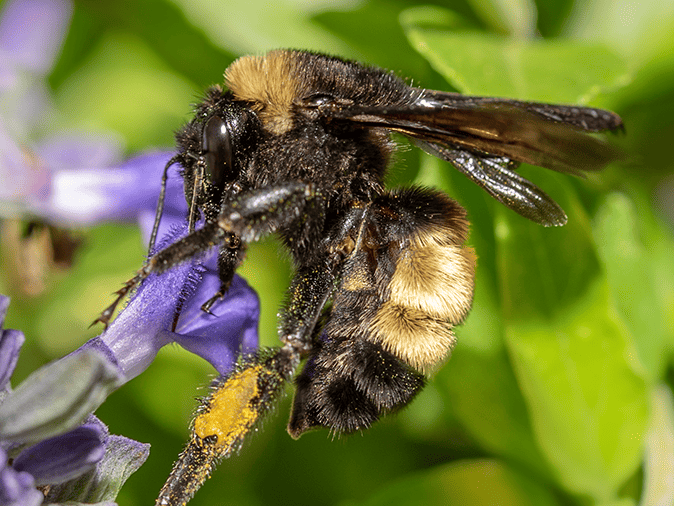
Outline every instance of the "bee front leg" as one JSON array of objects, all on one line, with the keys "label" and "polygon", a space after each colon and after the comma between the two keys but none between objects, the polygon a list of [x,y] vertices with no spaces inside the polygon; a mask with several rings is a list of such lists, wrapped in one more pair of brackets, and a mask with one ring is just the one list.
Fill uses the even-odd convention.
[{"label": "bee front leg", "polygon": [[219,227],[217,223],[211,222],[206,224],[201,228],[191,233],[156,253],[137,272],[135,276],[125,282],[121,289],[115,292],[117,296],[111,305],[106,308],[92,324],[102,323],[107,327],[118,304],[135,288],[145,279],[152,274],[160,274],[179,264],[207,251],[218,244],[224,244],[230,240],[231,235]]},{"label": "bee front leg", "polygon": [[[234,252],[231,258],[225,258],[220,269],[222,284],[221,292],[225,293],[239,261],[238,251],[247,243],[255,241],[281,228],[288,227],[298,220],[304,220],[303,227],[311,226],[306,221],[322,223],[324,216],[324,206],[323,199],[312,184],[300,183],[287,183],[283,185],[272,186],[244,193],[225,203],[217,220],[208,222],[202,227],[158,252],[148,260],[144,266],[116,292],[117,296],[111,305],[106,308],[91,325],[101,322],[107,327],[118,304],[136,287],[152,273],[161,274],[176,265],[200,254],[219,244]],[[219,293],[205,304],[207,310],[221,295]]]},{"label": "bee front leg", "polygon": [[295,224],[305,229],[321,226],[324,218],[324,200],[313,184],[293,182],[264,188],[240,194],[236,198],[224,202],[216,223],[224,230],[233,233],[245,243],[256,241],[262,237],[283,228],[287,228]]}]

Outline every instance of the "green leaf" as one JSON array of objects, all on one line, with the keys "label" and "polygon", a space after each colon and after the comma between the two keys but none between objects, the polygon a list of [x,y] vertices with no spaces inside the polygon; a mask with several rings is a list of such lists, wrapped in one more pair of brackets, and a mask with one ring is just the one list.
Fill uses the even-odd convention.
[{"label": "green leaf", "polygon": [[674,45],[674,3],[660,0],[643,0],[636,3],[632,0],[583,0],[575,2],[566,31],[572,37],[585,40],[597,41],[611,46],[630,59],[633,67],[641,66],[649,61],[671,58]]},{"label": "green leaf", "polygon": [[601,501],[595,502],[596,506],[636,506],[636,501],[629,497],[620,498],[605,501]]},{"label": "green leaf", "polygon": [[666,385],[659,385],[651,391],[651,402],[653,407],[645,444],[646,458],[644,464],[644,490],[641,500],[641,506],[656,505],[674,504],[674,403],[671,389]]},{"label": "green leaf", "polygon": [[[551,319],[564,312],[565,308],[576,303],[578,297],[585,294],[596,278],[602,274],[592,238],[592,232],[588,218],[577,196],[568,176],[553,173],[549,171],[538,170],[532,178],[540,188],[548,190],[551,196],[569,215],[569,222],[563,227],[543,227],[520,217],[513,212],[500,206],[496,208],[498,217],[496,227],[497,249],[497,267],[503,283],[502,291],[504,314],[510,320],[525,321],[542,316]],[[526,177],[531,169],[523,167],[520,171]]]},{"label": "green leaf", "polygon": [[553,495],[541,485],[512,468],[498,461],[486,459],[482,460],[468,460],[435,467],[427,471],[402,479],[360,504],[364,506],[377,506],[458,505],[485,506],[489,505],[510,506],[550,506],[558,504]]},{"label": "green leaf", "polygon": [[[398,22],[398,18],[401,8],[400,4],[386,0],[370,0],[366,2],[360,2],[355,9],[321,12],[312,17],[315,22],[331,32],[342,41],[350,46],[350,50],[340,56],[356,57],[361,63],[370,63],[394,71],[402,78],[414,77],[416,82],[427,82],[431,80],[431,70],[427,62],[421,58],[415,50],[411,48],[403,31]],[[330,54],[338,54],[334,48],[326,48]]]},{"label": "green leaf", "polygon": [[[607,195],[596,216],[593,231],[598,247],[599,256],[606,271],[610,289],[617,308],[634,338],[635,347],[646,377],[653,382],[662,377],[674,335],[673,319],[674,297],[674,273],[672,255],[674,244],[669,234],[658,223],[653,223],[651,231],[646,230],[646,218],[651,216],[648,207],[638,212],[634,203],[622,193]],[[655,236],[648,240],[648,235]]]},{"label": "green leaf", "polygon": [[587,219],[564,179],[558,176],[560,187],[569,190],[562,202],[564,208],[573,210],[572,218],[564,228],[544,229],[505,214],[497,229],[497,237],[506,329],[506,342],[539,445],[563,486],[571,492],[586,494],[603,501],[614,500],[620,485],[639,467],[643,433],[648,413],[645,381],[634,371],[640,369],[634,358],[631,338],[611,301],[608,284],[596,256]]},{"label": "green leaf", "polygon": [[535,3],[531,0],[469,0],[469,2],[478,15],[490,26],[499,33],[507,34],[511,34],[518,37],[525,37],[534,35],[536,28],[537,11]]},{"label": "green leaf", "polygon": [[75,124],[80,128],[111,129],[123,134],[130,150],[146,149],[150,146],[173,145],[172,132],[184,122],[191,109],[190,105],[201,92],[183,78],[178,76],[140,39],[122,32],[109,32],[99,43],[84,66],[63,83],[57,92],[56,100],[60,111],[68,111],[64,122],[71,129]]},{"label": "green leaf", "polygon": [[[460,340],[449,362],[434,381],[447,393],[447,405],[451,407],[454,417],[459,420],[474,440],[483,448],[489,452],[525,466],[536,475],[551,478],[551,467],[542,453],[534,436],[525,401],[523,397],[505,351],[490,355],[477,353],[465,344],[470,341],[473,334],[460,330]],[[482,310],[481,306],[476,305],[475,311]]]},{"label": "green leaf", "polygon": [[[588,494],[605,503],[617,500],[619,487],[638,468],[643,430],[647,414],[644,380],[638,375],[639,363],[634,358],[632,338],[612,303],[607,280],[594,245],[591,225],[568,177],[539,171],[533,180],[553,196],[571,216],[567,227],[547,230],[497,206],[495,271],[497,276],[507,348],[539,450],[562,486],[573,493]],[[514,40],[465,29],[453,13],[433,7],[406,10],[400,17],[411,44],[460,92],[479,95],[510,96],[539,101],[584,103],[627,82],[624,62],[602,46],[569,41]],[[527,418],[518,410],[507,380],[508,366],[475,362],[475,367],[489,370],[504,387],[500,393],[509,407],[482,415],[484,420],[491,420],[509,429],[517,419]],[[499,441],[483,427],[477,415],[467,425],[479,429],[474,436],[493,451],[512,457],[512,441]],[[538,458],[535,443],[518,458],[530,465]],[[471,379],[470,367],[463,367],[457,353],[449,366]],[[488,385],[469,386],[487,398],[498,389]],[[457,416],[465,415],[470,412],[461,407]],[[523,166],[524,175],[532,169]]]},{"label": "green leaf", "polygon": [[571,492],[586,494],[602,500],[613,498],[621,484],[638,468],[641,458],[641,444],[648,411],[645,395],[645,382],[634,373],[628,362],[630,351],[624,330],[614,318],[606,287],[600,282],[583,297],[579,297],[576,307],[550,320],[521,321],[507,325],[506,336],[519,383],[526,399],[532,424],[540,446],[557,473],[559,482]]},{"label": "green leaf", "polygon": [[[243,2],[229,2],[215,3],[208,0],[173,0],[191,22],[202,29],[215,44],[239,54],[256,53],[284,47],[312,50],[321,50],[345,56],[358,57],[351,48],[311,19],[312,14],[322,11],[327,7],[317,2],[293,2],[286,0],[278,0],[272,3],[255,0]],[[330,8],[334,9],[339,6],[333,4]],[[344,1],[345,7],[350,4]]]},{"label": "green leaf", "polygon": [[442,75],[459,91],[466,94],[502,96],[547,102],[588,103],[597,95],[613,90],[627,83],[629,78],[624,62],[616,55],[602,45],[566,40],[534,40],[512,39],[461,28],[454,14],[439,8],[412,8],[403,12],[400,18],[411,45]]}]

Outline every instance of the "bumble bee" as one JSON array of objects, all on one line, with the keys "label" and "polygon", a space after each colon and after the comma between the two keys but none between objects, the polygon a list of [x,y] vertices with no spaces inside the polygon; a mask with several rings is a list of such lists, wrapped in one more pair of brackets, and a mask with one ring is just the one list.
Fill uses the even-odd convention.
[{"label": "bumble bee", "polygon": [[[430,153],[444,159],[510,209],[544,226],[561,226],[568,220],[562,209],[541,190],[515,172],[521,161],[565,173],[597,170],[620,156],[612,146],[586,133],[621,129],[623,123],[617,114],[598,109],[469,96],[410,87],[391,72],[326,55],[301,51],[277,50],[264,55],[238,58],[225,72],[226,89],[214,85],[196,109],[195,117],[176,134],[178,151],[167,167],[176,162],[182,167],[186,198],[191,208],[189,235],[153,255],[97,320],[107,324],[118,302],[151,273],[160,273],[212,247],[219,247],[220,290],[201,308],[207,311],[226,292],[250,242],[276,232],[292,255],[296,272],[280,315],[279,336],[282,346],[242,358],[233,373],[216,381],[195,415],[191,438],[162,491],[157,504],[185,504],[206,479],[215,461],[234,452],[279,396],[287,381],[295,380],[295,394],[287,432],[294,438],[313,428],[324,427],[341,434],[366,429],[381,416],[407,405],[424,386],[425,378],[445,361],[456,340],[452,327],[463,323],[472,305],[476,256],[469,246],[466,210],[439,190],[421,187],[388,190],[383,183],[395,147],[390,132],[399,132]],[[203,214],[204,225],[194,231],[196,221]],[[161,201],[152,244],[161,213]]]}]

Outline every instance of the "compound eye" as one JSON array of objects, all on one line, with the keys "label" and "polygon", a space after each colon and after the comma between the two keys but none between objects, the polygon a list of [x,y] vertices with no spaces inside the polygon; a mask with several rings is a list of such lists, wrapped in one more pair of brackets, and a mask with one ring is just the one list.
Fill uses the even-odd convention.
[{"label": "compound eye", "polygon": [[233,151],[231,133],[226,122],[220,116],[212,116],[207,122],[203,131],[202,148],[206,165],[207,174],[211,183],[218,188],[223,188],[228,175],[233,169]]}]

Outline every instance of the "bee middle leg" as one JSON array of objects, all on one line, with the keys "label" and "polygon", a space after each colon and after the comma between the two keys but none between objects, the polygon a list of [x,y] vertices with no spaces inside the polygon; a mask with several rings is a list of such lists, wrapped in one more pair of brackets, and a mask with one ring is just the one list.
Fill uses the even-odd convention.
[{"label": "bee middle leg", "polygon": [[232,234],[231,240],[225,242],[221,247],[219,251],[217,264],[218,268],[218,274],[220,281],[220,287],[216,293],[201,306],[201,310],[207,313],[212,314],[210,310],[213,305],[226,294],[230,286],[235,272],[242,262],[245,254],[246,246],[242,243],[238,237]]},{"label": "bee middle leg", "polygon": [[315,228],[323,222],[323,198],[315,192],[313,186],[300,183],[290,183],[272,187],[268,187],[258,191],[242,194],[236,198],[223,203],[218,219],[219,226],[232,232],[233,238],[219,250],[218,267],[221,282],[221,286],[217,293],[202,305],[202,310],[208,312],[214,303],[226,294],[235,271],[242,262],[246,244],[281,228],[286,227],[294,222],[310,220],[317,222],[312,224],[300,223],[299,228]]}]

